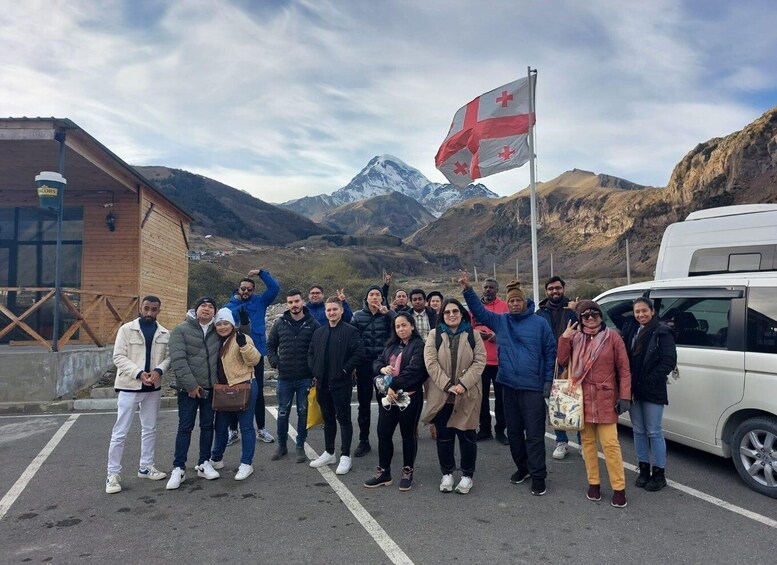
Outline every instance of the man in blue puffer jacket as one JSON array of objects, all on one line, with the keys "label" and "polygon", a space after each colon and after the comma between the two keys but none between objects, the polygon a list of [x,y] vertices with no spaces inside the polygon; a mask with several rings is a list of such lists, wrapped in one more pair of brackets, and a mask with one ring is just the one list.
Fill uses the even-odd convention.
[{"label": "man in blue puffer jacket", "polygon": [[[264,380],[264,358],[267,354],[266,341],[266,328],[265,319],[267,307],[272,304],[281,289],[278,283],[269,272],[262,269],[255,269],[248,272],[248,277],[241,280],[237,290],[226,305],[232,312],[235,319],[242,325],[250,323],[250,337],[262,356],[261,361],[254,367],[254,373],[257,380],[259,391],[255,408],[255,420],[258,428],[257,439],[266,443],[273,443],[275,438],[265,429],[265,404],[263,392]],[[258,275],[267,288],[261,295],[254,294],[255,285],[254,280],[249,278]]]},{"label": "man in blue puffer jacket", "polygon": [[487,311],[471,286],[467,272],[458,280],[464,289],[463,295],[470,310],[478,321],[495,332],[498,349],[498,362],[499,370],[497,382],[503,386],[503,399],[508,438],[513,459],[517,469],[510,479],[513,484],[523,483],[530,475],[532,479],[531,493],[539,497],[546,493],[545,479],[547,475],[544,437],[546,416],[546,406],[544,400],[549,397],[552,384],[556,354],[556,343],[552,330],[544,318],[534,315],[535,305],[531,299],[527,299],[518,282],[514,281],[507,285],[507,299],[509,312],[500,314]]}]

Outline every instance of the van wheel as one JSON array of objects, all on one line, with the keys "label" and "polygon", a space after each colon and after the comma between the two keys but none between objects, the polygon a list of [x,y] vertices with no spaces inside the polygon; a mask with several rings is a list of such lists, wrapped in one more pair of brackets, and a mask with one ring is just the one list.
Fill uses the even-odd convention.
[{"label": "van wheel", "polygon": [[747,419],[736,428],[733,436],[732,447],[732,459],[737,470],[744,482],[755,491],[773,498],[777,498],[777,420],[765,417]]}]

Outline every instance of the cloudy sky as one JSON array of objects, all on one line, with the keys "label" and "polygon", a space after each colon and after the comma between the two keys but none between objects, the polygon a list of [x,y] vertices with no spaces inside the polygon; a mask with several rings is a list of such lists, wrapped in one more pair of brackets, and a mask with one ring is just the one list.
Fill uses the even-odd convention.
[{"label": "cloudy sky", "polygon": [[[644,185],[665,186],[674,165],[697,143],[739,130],[777,103],[777,5],[774,1],[667,1],[387,0],[378,1],[274,0],[100,0],[0,0],[0,116],[67,116],[131,164],[172,166],[204,174],[273,202],[333,191],[347,183],[375,155],[389,153],[419,169],[432,181],[445,182],[434,166],[434,156],[456,110],[479,94],[526,75],[527,65],[537,69],[537,179],[546,181],[573,167],[616,175]],[[528,185],[528,166],[484,179],[484,184],[503,196]]]}]

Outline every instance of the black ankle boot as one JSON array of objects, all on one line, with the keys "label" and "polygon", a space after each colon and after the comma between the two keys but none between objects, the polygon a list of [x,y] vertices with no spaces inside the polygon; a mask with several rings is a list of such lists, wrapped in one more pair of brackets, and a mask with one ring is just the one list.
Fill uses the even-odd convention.
[{"label": "black ankle boot", "polygon": [[665,472],[664,468],[653,466],[652,470],[652,474],[650,479],[646,485],[645,490],[653,492],[658,491],[667,486],[667,483],[665,477]]},{"label": "black ankle boot", "polygon": [[649,481],[651,477],[650,468],[650,464],[645,462],[639,461],[639,474],[635,482],[635,486],[641,488],[645,488]]}]

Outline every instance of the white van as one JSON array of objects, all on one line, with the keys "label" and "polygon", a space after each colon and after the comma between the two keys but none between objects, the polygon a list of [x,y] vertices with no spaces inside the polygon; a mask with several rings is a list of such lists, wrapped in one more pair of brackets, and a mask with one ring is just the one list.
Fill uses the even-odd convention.
[{"label": "white van", "polygon": [[714,208],[693,212],[683,221],[669,225],[664,233],[657,260],[655,275],[656,280],[727,273],[770,271],[777,271],[777,204],[754,204]]},{"label": "white van", "polygon": [[[658,317],[673,326],[676,333],[679,379],[669,378],[669,403],[664,412],[664,426],[667,439],[725,457],[731,457],[744,482],[758,492],[777,499],[777,273],[748,273],[742,274],[713,275],[651,281],[616,288],[599,295],[595,300],[601,305],[606,324],[620,329],[632,314],[632,300],[644,295],[654,300]],[[628,418],[622,417],[622,423],[629,424]]]}]

